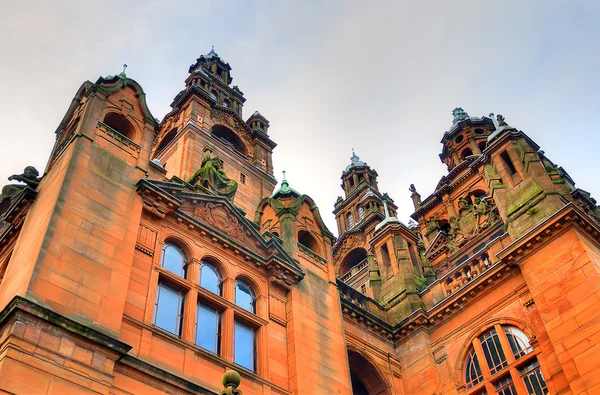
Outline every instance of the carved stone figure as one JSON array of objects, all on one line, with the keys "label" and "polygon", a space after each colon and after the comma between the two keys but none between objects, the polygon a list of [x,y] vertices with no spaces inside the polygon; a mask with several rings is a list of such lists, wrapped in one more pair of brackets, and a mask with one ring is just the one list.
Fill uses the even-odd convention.
[{"label": "carved stone figure", "polygon": [[459,209],[459,217],[450,217],[450,227],[447,238],[447,244],[450,251],[454,252],[482,231],[496,223],[499,219],[496,207],[488,201],[489,198],[483,198],[476,197],[472,205],[467,199],[461,198],[458,203]]},{"label": "carved stone figure", "polygon": [[0,196],[0,214],[3,214],[10,205],[10,199],[27,187],[35,190],[39,184],[40,180],[38,170],[32,166],[27,166],[24,170],[23,174],[17,175],[16,174],[8,177],[8,181],[17,181],[25,183],[25,185],[19,184],[8,184],[3,187]]},{"label": "carved stone figure", "polygon": [[226,197],[229,201],[233,202],[238,186],[237,181],[229,179],[222,168],[223,161],[218,157],[213,157],[211,148],[205,148],[204,150],[202,163],[200,168],[188,182],[192,184],[196,184],[198,183],[209,190],[214,192],[218,195]]}]

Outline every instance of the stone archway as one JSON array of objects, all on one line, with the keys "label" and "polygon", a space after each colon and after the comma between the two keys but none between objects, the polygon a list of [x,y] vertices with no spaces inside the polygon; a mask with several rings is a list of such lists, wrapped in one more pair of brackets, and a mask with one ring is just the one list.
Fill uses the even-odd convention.
[{"label": "stone archway", "polygon": [[348,356],[351,375],[353,395],[393,395],[388,385],[372,362],[356,351],[348,350]]}]

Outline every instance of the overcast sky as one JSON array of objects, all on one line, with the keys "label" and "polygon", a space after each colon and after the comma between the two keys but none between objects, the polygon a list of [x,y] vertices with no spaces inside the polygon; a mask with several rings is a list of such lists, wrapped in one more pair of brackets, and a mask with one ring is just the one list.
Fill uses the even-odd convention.
[{"label": "overcast sky", "polygon": [[284,169],[292,187],[315,198],[327,225],[337,234],[332,208],[337,196],[342,194],[340,174],[350,160],[351,149],[379,173],[379,187],[398,203],[400,219],[406,222],[413,209],[408,188],[412,182],[425,199],[446,172],[439,159],[441,135],[451,126],[453,107],[462,106],[472,117],[501,112],[509,124],[524,131],[544,149],[548,157],[565,168],[581,188],[600,199],[598,123],[600,116],[600,2],[596,1],[319,1],[128,1],[35,1],[5,4],[0,15],[0,182],[30,164],[43,171],[55,138],[54,132],[82,81],[121,72],[123,62],[128,64],[127,75],[142,84],[153,116],[162,119],[175,95],[183,88],[189,65],[214,45],[217,53],[232,66],[233,81],[245,94],[244,118],[258,110],[271,121],[270,136],[277,144],[273,160],[278,179]]}]

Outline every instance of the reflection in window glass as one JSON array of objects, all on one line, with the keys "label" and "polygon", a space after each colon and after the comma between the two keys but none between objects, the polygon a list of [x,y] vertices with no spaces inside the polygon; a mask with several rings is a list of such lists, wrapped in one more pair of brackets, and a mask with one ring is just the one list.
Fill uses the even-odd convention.
[{"label": "reflection in window glass", "polygon": [[251,288],[245,283],[241,281],[237,281],[235,289],[235,304],[255,314],[255,295]]},{"label": "reflection in window glass", "polygon": [[492,329],[480,337],[481,344],[488,366],[490,370],[490,374],[493,374],[497,372],[508,365],[506,358],[500,344],[500,339],[499,341],[498,335],[495,329]]},{"label": "reflection in window glass", "polygon": [[220,352],[219,346],[220,342],[220,323],[221,317],[218,311],[205,305],[201,304],[197,306],[197,316],[196,329],[195,344],[203,348],[216,354]]},{"label": "reflection in window glass", "polygon": [[530,352],[532,348],[526,335],[522,332],[516,328],[512,327],[505,327],[504,330],[506,334],[513,353],[515,359],[518,359]]},{"label": "reflection in window glass", "polygon": [[221,295],[221,277],[217,269],[213,266],[207,263],[203,263],[200,270],[200,285],[204,288],[218,295]]},{"label": "reflection in window glass", "polygon": [[238,322],[235,323],[234,340],[234,363],[244,367],[255,372],[255,330]]},{"label": "reflection in window glass", "polygon": [[549,393],[546,383],[541,372],[539,364],[537,359],[534,359],[519,370],[522,378],[523,378],[525,384],[529,395],[543,395]]},{"label": "reflection in window glass", "polygon": [[173,244],[169,243],[166,243],[163,248],[161,266],[167,270],[181,277],[185,278],[186,274],[187,264],[187,260],[183,251]]},{"label": "reflection in window glass", "polygon": [[170,287],[163,283],[159,283],[155,304],[154,319],[153,324],[180,337],[181,333],[181,327],[183,311],[183,294],[182,292]]}]

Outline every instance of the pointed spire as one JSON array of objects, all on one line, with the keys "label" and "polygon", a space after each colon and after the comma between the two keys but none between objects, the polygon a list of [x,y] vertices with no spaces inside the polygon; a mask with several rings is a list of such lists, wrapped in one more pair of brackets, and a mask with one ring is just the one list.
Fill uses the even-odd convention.
[{"label": "pointed spire", "polygon": [[218,55],[214,50],[214,46],[215,45],[211,46],[211,49],[209,53],[205,55],[205,58],[210,58],[214,56],[218,56]]},{"label": "pointed spire", "polygon": [[352,148],[352,156],[350,157],[351,161],[351,163],[346,167],[346,171],[348,171],[350,168],[355,167],[364,166],[365,164],[364,162],[360,160],[360,159],[356,154],[354,148]]},{"label": "pointed spire", "polygon": [[120,77],[124,79],[126,78],[126,72],[127,64],[123,64],[123,71],[119,74],[119,78]]}]

